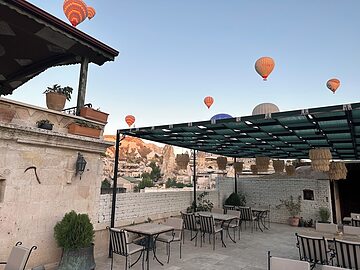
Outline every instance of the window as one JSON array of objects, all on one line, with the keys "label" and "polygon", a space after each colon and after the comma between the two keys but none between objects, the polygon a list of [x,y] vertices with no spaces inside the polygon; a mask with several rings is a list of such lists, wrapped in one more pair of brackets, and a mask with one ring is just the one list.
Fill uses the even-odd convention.
[{"label": "window", "polygon": [[303,199],[306,200],[314,200],[314,192],[313,190],[305,189],[303,191]]}]

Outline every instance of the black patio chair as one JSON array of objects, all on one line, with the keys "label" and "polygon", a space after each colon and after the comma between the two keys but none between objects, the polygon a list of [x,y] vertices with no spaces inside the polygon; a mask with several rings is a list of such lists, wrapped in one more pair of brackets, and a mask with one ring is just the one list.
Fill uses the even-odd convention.
[{"label": "black patio chair", "polygon": [[[197,222],[196,217],[194,213],[185,213],[181,212],[181,214],[183,221],[183,230],[187,230],[191,232],[191,241],[195,239],[195,247],[197,244],[197,237],[199,229],[198,223]],[[183,239],[183,243],[185,243],[185,236],[186,235],[182,234]],[[195,232],[195,236],[194,237],[192,236],[193,232]]]},{"label": "black patio chair", "polygon": [[252,207],[247,207],[239,206],[240,216],[242,222],[241,225],[244,221],[245,227],[246,230],[246,223],[249,222],[251,223],[251,230],[253,233],[254,221],[257,221],[257,216],[254,216],[252,211],[251,208]]},{"label": "black patio chair", "polygon": [[[114,254],[120,255],[121,256],[125,256],[126,259],[125,264],[125,270],[132,267],[134,265],[139,261],[141,257],[143,257],[142,264],[142,269],[144,269],[144,255],[145,247],[134,243],[130,242],[128,238],[128,234],[125,230],[121,230],[113,228],[109,228],[110,236],[111,248],[112,254],[113,252],[111,259],[111,269],[113,269],[113,262]],[[130,256],[139,252],[141,253],[134,263],[131,263],[130,260]]]},{"label": "black patio chair", "polygon": [[354,218],[352,218],[351,221],[351,225],[355,227],[360,227],[360,219]]},{"label": "black patio chair", "polygon": [[215,223],[213,216],[203,215],[199,215],[200,223],[201,242],[201,246],[202,246],[203,238],[205,238],[205,234],[209,234],[209,241],[212,234],[213,238],[213,250],[215,250],[215,237],[217,233],[220,233],[221,237],[222,245],[225,246],[223,239],[223,229],[221,228],[216,228]]},{"label": "black patio chair", "polygon": [[316,237],[312,237],[301,235],[295,233],[297,238],[297,242],[296,246],[298,247],[300,260],[310,262],[312,270],[316,264],[329,265],[332,260],[333,256],[328,248],[328,244],[327,240],[323,237],[322,238]]},{"label": "black patio chair", "polygon": [[29,258],[33,250],[35,250],[38,248],[35,246],[31,246],[33,247],[29,248],[22,246],[22,242],[18,241],[12,249],[8,259],[7,262],[0,262],[0,266],[1,264],[5,265],[5,266],[4,270],[24,270],[28,261]]},{"label": "black patio chair", "polygon": [[360,269],[360,243],[358,243],[347,241],[334,239],[335,251],[336,259],[336,263],[338,267],[346,268],[351,269]]}]

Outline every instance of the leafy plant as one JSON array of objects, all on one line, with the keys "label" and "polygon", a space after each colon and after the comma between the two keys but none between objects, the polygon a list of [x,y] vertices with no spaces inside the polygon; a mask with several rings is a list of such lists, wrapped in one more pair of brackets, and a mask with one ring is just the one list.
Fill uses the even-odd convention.
[{"label": "leafy plant", "polygon": [[281,206],[285,206],[285,207],[289,212],[290,216],[294,217],[298,215],[301,211],[301,196],[299,195],[296,201],[294,200],[293,196],[290,196],[290,198],[284,200],[280,199],[281,204],[276,207],[276,208],[280,208]]},{"label": "leafy plant", "polygon": [[70,212],[66,213],[62,220],[57,223],[54,228],[54,236],[57,243],[59,247],[61,247],[65,250],[72,250],[86,247],[90,246],[94,239],[94,231],[93,226],[87,214],[78,214],[73,210]]},{"label": "leafy plant", "polygon": [[232,193],[225,201],[225,205],[243,206],[247,205],[246,204],[246,199],[244,194],[240,193]]},{"label": "leafy plant", "polygon": [[83,120],[76,120],[75,123],[80,126],[87,127],[100,130],[102,129],[102,127],[98,125],[87,122]]},{"label": "leafy plant", "polygon": [[[213,203],[208,199],[203,198],[208,195],[208,192],[203,192],[198,195],[197,200],[198,204],[196,206],[196,211],[211,211],[212,207],[213,209]],[[194,212],[195,208],[195,202],[193,201],[191,206],[187,208],[187,212]]]},{"label": "leafy plant", "polygon": [[320,207],[319,210],[318,215],[319,213],[320,222],[324,222],[324,223],[329,221],[330,217],[330,210],[328,208],[324,207]]},{"label": "leafy plant", "polygon": [[41,119],[43,120],[39,120],[35,123],[39,126],[39,125],[48,124],[52,124],[49,120],[45,119]]},{"label": "leafy plant", "polygon": [[101,183],[101,188],[110,188],[111,186],[111,184],[109,180],[108,179],[104,179]]},{"label": "leafy plant", "polygon": [[74,89],[68,86],[64,87],[62,87],[57,84],[55,84],[51,87],[47,87],[47,88],[44,92],[44,94],[51,93],[56,93],[60,94],[65,95],[66,98],[69,102],[71,99],[71,95],[73,90]]}]

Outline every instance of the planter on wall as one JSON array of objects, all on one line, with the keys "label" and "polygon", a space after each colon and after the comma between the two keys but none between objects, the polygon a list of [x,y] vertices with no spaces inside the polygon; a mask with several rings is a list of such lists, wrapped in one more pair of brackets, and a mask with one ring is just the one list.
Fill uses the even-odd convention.
[{"label": "planter on wall", "polygon": [[48,92],[50,93],[46,93],[46,100],[47,108],[50,109],[58,111],[60,111],[64,109],[66,101],[66,96],[58,93],[52,92]]},{"label": "planter on wall", "polygon": [[107,123],[107,119],[109,114],[96,110],[93,109],[88,107],[84,107],[80,109],[80,116],[84,117],[85,118],[100,122],[105,123]]},{"label": "planter on wall", "polygon": [[16,112],[15,109],[7,108],[0,108],[0,122],[9,123],[11,122],[14,117]]},{"label": "planter on wall", "polygon": [[72,134],[89,137],[95,138],[99,138],[100,136],[101,131],[102,130],[93,128],[82,126],[81,126],[75,123],[71,123],[68,127],[68,132]]}]

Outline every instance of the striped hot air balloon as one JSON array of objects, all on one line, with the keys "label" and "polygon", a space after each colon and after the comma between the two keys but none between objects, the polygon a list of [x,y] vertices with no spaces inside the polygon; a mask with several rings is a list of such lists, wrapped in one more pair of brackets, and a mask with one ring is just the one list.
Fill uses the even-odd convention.
[{"label": "striped hot air balloon", "polygon": [[214,101],[214,99],[210,96],[208,96],[204,98],[204,102],[207,107],[210,108],[212,105]]},{"label": "striped hot air balloon", "polygon": [[275,65],[275,63],[273,59],[269,57],[262,57],[258,59],[255,64],[255,68],[257,72],[263,79],[265,82],[267,79],[267,78],[273,70]]},{"label": "striped hot air balloon", "polygon": [[333,92],[334,95],[336,91],[340,85],[340,81],[338,79],[334,78],[333,78],[329,80],[328,80],[326,84],[327,88]]},{"label": "striped hot air balloon", "polygon": [[125,122],[127,123],[129,127],[133,124],[134,124],[135,120],[135,117],[132,115],[127,115],[125,118]]},{"label": "striped hot air balloon", "polygon": [[88,16],[88,12],[86,4],[81,0],[65,0],[63,5],[63,9],[64,13],[72,25],[75,27],[80,23],[84,21]]},{"label": "striped hot air balloon", "polygon": [[88,14],[88,18],[89,20],[93,18],[96,14],[96,12],[94,8],[90,6],[87,7]]}]

